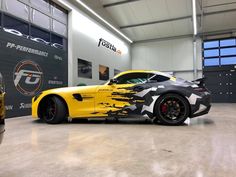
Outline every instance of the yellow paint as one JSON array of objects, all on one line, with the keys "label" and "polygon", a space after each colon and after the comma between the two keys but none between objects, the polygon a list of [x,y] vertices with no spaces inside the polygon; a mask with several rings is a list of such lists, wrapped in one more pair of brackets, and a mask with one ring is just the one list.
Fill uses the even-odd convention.
[{"label": "yellow paint", "polygon": [[[69,118],[92,117],[104,117],[108,116],[107,112],[112,110],[112,112],[121,110],[125,106],[130,106],[128,102],[127,102],[129,98],[121,95],[112,95],[112,93],[117,92],[124,94],[129,93],[133,93],[133,91],[125,89],[125,88],[134,86],[136,84],[117,84],[109,85],[109,82],[103,85],[89,86],[70,87],[66,88],[53,89],[45,91],[34,101],[35,98],[32,99],[32,117],[38,117],[38,113],[37,111],[40,101],[46,96],[52,95],[57,95],[64,99],[68,105],[69,113]],[[115,76],[115,78],[125,74],[137,72],[144,73],[159,73],[165,76],[165,74],[155,71],[135,70],[123,72]],[[83,101],[76,100],[73,96],[74,93],[81,94]],[[173,77],[169,78],[174,81],[177,80]],[[126,99],[126,101],[116,100],[117,99]],[[125,114],[125,112],[122,113]]]},{"label": "yellow paint", "polygon": [[5,116],[5,106],[4,101],[5,93],[0,93],[0,119],[3,119]]}]

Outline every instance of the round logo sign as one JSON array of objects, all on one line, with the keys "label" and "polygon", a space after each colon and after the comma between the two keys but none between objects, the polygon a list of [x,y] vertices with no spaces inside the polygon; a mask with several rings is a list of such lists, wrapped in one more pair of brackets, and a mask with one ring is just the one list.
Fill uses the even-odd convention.
[{"label": "round logo sign", "polygon": [[22,94],[26,96],[33,96],[38,93],[42,85],[43,77],[43,73],[39,65],[36,63],[30,60],[26,60],[18,63],[15,68],[13,74],[13,78],[14,84],[17,90]]}]

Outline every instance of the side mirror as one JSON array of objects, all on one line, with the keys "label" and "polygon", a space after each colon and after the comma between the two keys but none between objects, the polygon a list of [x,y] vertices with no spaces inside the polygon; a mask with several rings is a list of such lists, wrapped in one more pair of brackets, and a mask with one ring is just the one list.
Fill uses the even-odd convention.
[{"label": "side mirror", "polygon": [[119,83],[118,82],[118,80],[114,78],[112,80],[111,78],[108,85],[111,85]]}]

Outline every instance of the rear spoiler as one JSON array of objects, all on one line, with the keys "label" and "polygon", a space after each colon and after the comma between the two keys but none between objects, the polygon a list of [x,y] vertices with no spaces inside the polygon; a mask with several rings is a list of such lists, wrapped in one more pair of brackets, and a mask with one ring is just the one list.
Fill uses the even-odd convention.
[{"label": "rear spoiler", "polygon": [[196,84],[200,87],[203,87],[206,79],[205,77],[203,78],[201,78],[191,81]]}]

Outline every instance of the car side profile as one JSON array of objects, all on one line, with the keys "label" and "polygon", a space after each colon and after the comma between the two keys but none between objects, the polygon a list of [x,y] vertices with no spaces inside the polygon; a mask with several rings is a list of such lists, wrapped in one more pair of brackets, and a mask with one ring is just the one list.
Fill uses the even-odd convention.
[{"label": "car side profile", "polygon": [[5,119],[4,121],[5,115],[5,111],[4,100],[5,92],[3,78],[0,72],[0,144],[1,144],[3,137],[3,136],[5,129]]},{"label": "car side profile", "polygon": [[61,123],[65,119],[69,119],[101,117],[113,117],[117,118],[124,117],[131,117],[146,116],[153,120],[154,123],[159,122],[170,125],[180,125],[189,117],[191,118],[205,114],[209,112],[211,106],[210,99],[210,92],[205,88],[201,79],[191,82],[168,75],[157,71],[135,70],[132,70],[120,73],[103,85],[72,87],[54,89],[43,91],[32,99],[32,117],[38,117],[48,123],[53,124]]}]

